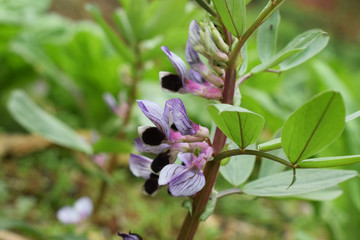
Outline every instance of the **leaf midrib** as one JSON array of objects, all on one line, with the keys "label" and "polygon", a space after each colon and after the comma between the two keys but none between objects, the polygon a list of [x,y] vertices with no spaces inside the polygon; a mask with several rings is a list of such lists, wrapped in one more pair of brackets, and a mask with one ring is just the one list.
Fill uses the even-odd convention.
[{"label": "leaf midrib", "polygon": [[323,119],[326,113],[336,94],[337,93],[333,93],[332,97],[330,99],[319,120],[311,134],[304,147],[302,151],[294,163],[294,164],[298,163],[298,162],[310,143],[315,133]]}]

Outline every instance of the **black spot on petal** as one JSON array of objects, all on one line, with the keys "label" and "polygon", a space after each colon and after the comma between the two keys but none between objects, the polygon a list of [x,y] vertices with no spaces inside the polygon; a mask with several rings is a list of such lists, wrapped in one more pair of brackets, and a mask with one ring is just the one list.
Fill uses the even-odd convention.
[{"label": "black spot on petal", "polygon": [[151,164],[151,170],[155,173],[159,173],[162,169],[163,168],[170,163],[170,159],[169,152],[167,151],[162,153],[161,153],[155,158]]},{"label": "black spot on petal", "polygon": [[175,124],[173,123],[170,127],[171,129],[177,132],[178,130]]},{"label": "black spot on petal", "polygon": [[158,180],[159,179],[159,175],[152,173],[150,175],[150,179],[154,179]]},{"label": "black spot on petal", "polygon": [[146,193],[150,195],[151,195],[157,191],[159,187],[158,181],[157,179],[153,179],[149,178],[151,179],[146,180],[144,185],[143,188]]},{"label": "black spot on petal", "polygon": [[165,135],[155,127],[149,127],[151,128],[147,128],[142,134],[141,138],[144,143],[149,145],[154,146],[160,145],[163,140],[165,139]]},{"label": "black spot on petal", "polygon": [[183,87],[182,82],[182,81],[178,75],[174,74],[168,74],[170,75],[163,76],[161,80],[161,84],[162,88],[166,89],[170,91],[177,92]]}]

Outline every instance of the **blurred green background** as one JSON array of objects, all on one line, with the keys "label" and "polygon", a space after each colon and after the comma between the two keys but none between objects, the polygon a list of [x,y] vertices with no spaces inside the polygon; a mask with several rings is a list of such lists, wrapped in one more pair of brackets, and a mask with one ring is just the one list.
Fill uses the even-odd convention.
[{"label": "blurred green background", "polygon": [[[197,97],[165,93],[161,91],[158,78],[159,71],[173,71],[172,65],[160,49],[164,44],[183,58],[189,23],[194,19],[202,20],[204,13],[194,1],[180,0],[91,0],[0,0],[0,159],[1,163],[0,180],[0,239],[15,239],[21,236],[25,239],[117,239],[117,231],[125,232],[129,230],[139,233],[146,239],[175,239],[187,211],[180,206],[184,199],[171,197],[164,189],[154,198],[143,196],[141,192],[143,180],[133,176],[126,165],[129,153],[134,151],[131,147],[112,155],[107,171],[96,165],[89,156],[52,144],[37,136],[31,135],[17,123],[7,110],[7,103],[13,90],[22,89],[44,110],[66,123],[85,138],[90,140],[95,131],[98,136],[113,138],[120,135],[124,144],[130,146],[137,134],[137,127],[146,121],[138,109],[134,106],[130,119],[120,119],[112,113],[103,101],[103,93],[108,92],[115,96],[119,94],[132,103],[134,99],[152,100],[161,105],[170,97],[180,97],[184,102],[190,117],[194,122],[210,127],[210,118],[205,108],[206,101]],[[281,9],[281,19],[279,38],[279,49],[297,35],[311,28],[320,28],[329,33],[330,42],[327,48],[310,61],[291,71],[279,74],[262,73],[248,80],[241,88],[243,106],[264,116],[267,122],[261,139],[269,140],[283,124],[290,113],[315,94],[327,89],[333,89],[341,92],[345,101],[348,114],[360,109],[360,17],[357,12],[360,6],[358,0],[293,0],[285,3]],[[342,184],[343,195],[332,201],[321,202],[285,199],[256,198],[248,196],[233,196],[219,200],[214,214],[201,225],[196,239],[357,239],[360,233],[360,182],[357,178]],[[105,197],[98,212],[90,219],[78,226],[63,225],[56,218],[56,210],[65,205],[71,205],[80,196],[90,196],[95,202],[104,184],[107,186]],[[347,125],[343,134],[337,141],[318,155],[322,156],[360,154],[360,122],[356,120]],[[259,63],[254,35],[248,42],[249,69]],[[248,17],[250,23],[267,2],[262,0],[253,0],[248,6]],[[217,184],[218,190],[230,187],[220,175]],[[118,23],[124,16],[124,11],[131,30]],[[258,162],[251,178],[257,178],[260,163]],[[132,93],[134,80],[138,81],[136,94]],[[359,164],[347,168],[360,170]]]}]

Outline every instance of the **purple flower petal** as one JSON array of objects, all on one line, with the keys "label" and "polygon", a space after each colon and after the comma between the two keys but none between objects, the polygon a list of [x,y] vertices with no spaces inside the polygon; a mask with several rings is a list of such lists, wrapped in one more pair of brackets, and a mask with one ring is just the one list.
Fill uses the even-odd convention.
[{"label": "purple flower petal", "polygon": [[205,82],[205,80],[200,73],[192,69],[189,69],[189,70],[186,75],[188,79],[189,79],[197,83],[201,84]]},{"label": "purple flower petal", "polygon": [[158,154],[171,147],[170,146],[169,144],[161,144],[157,146],[152,146],[144,144],[141,138],[136,138],[135,141],[135,148],[141,153],[151,153]]},{"label": "purple flower petal", "polygon": [[157,104],[150,101],[142,100],[137,100],[138,104],[142,112],[150,119],[153,124],[169,138],[170,136],[170,132],[168,124],[164,121],[163,116],[163,108],[158,105]]},{"label": "purple flower petal", "polygon": [[199,54],[192,48],[191,44],[189,39],[188,39],[186,44],[185,53],[186,60],[190,66],[191,67],[193,67],[199,64],[201,65],[204,64],[200,58]]},{"label": "purple flower petal", "polygon": [[77,223],[81,222],[81,217],[79,213],[72,207],[68,206],[67,206],[60,208],[57,212],[57,218],[61,223],[66,224],[77,224]]},{"label": "purple flower petal", "polygon": [[180,152],[178,155],[178,157],[185,165],[187,167],[191,166],[191,165],[193,161],[194,157],[193,153],[184,153]]},{"label": "purple flower petal", "polygon": [[165,104],[165,108],[163,117],[166,122],[171,126],[174,124],[177,130],[183,135],[192,135],[196,134],[196,131],[194,130],[192,121],[188,118],[187,113],[185,107],[183,103],[180,99],[169,99]]},{"label": "purple flower petal", "polygon": [[161,47],[161,48],[165,54],[166,54],[173,65],[177,73],[182,80],[185,76],[186,75],[187,67],[184,61],[178,56],[174,53],[169,50],[168,47],[164,46]]},{"label": "purple flower petal", "polygon": [[132,154],[131,153],[129,160],[129,167],[131,171],[135,176],[140,177],[145,179],[149,179],[151,173],[150,166],[152,162],[152,159],[140,155]]},{"label": "purple flower petal", "polygon": [[82,197],[76,201],[74,205],[74,209],[79,213],[82,219],[83,220],[89,217],[91,214],[93,210],[93,205],[92,200],[88,197]]},{"label": "purple flower petal", "polygon": [[205,178],[202,171],[198,171],[191,168],[190,169],[184,166],[179,165],[175,164],[171,164],[164,167],[161,171],[159,177],[159,185],[169,184],[169,189],[170,193],[174,196],[190,196],[198,192],[204,187],[205,183]]},{"label": "purple flower petal", "polygon": [[143,240],[143,238],[138,234],[129,232],[129,234],[124,233],[120,233],[119,231],[118,236],[119,236],[123,238],[123,240]]},{"label": "purple flower petal", "polygon": [[200,30],[198,25],[196,21],[197,20],[193,20],[190,25],[189,28],[189,38],[188,38],[190,42],[193,47],[197,45],[201,45],[202,44],[201,41]]}]

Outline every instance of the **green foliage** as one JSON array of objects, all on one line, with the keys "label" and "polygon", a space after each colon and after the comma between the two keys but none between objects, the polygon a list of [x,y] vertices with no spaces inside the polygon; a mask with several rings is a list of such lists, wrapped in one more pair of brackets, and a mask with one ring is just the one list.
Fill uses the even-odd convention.
[{"label": "green foliage", "polygon": [[288,187],[291,181],[292,177],[292,171],[287,171],[280,173],[264,177],[248,183],[245,185],[243,191],[248,194],[258,196],[295,196],[301,194],[313,192],[331,187],[358,175],[357,171],[343,170],[324,170],[310,169],[304,170],[299,168],[296,172],[296,181],[289,189]]},{"label": "green foliage", "polygon": [[258,53],[259,57],[262,62],[266,62],[268,60],[276,53],[276,49],[278,34],[278,30],[280,22],[280,15],[279,11],[276,11],[266,22],[259,27],[257,35],[257,45]]},{"label": "green foliage", "polygon": [[40,135],[52,142],[72,149],[84,152],[90,154],[92,150],[91,146],[74,131],[70,127],[46,112],[39,107],[29,98],[25,92],[19,90],[14,92],[13,92],[8,103],[8,109],[14,118],[25,128],[29,131]]},{"label": "green foliage", "polygon": [[[239,156],[235,156],[231,157],[229,161],[226,165],[222,165],[220,168],[220,172],[225,179],[231,184],[235,187],[236,187],[240,185],[246,181],[249,177],[253,170],[255,165],[255,156],[247,155],[237,155]],[[232,149],[236,149],[236,145],[237,146],[234,142],[230,141],[229,148]],[[250,145],[248,149],[252,149],[256,146],[254,145]]]},{"label": "green foliage", "polygon": [[227,104],[215,104],[209,106],[208,110],[212,118],[215,123],[224,133],[227,136],[238,145],[241,149],[245,149],[249,145],[255,142],[260,134],[262,130],[264,123],[264,118],[260,115],[243,108],[229,105]]},{"label": "green foliage", "polygon": [[286,122],[283,129],[281,137],[281,142],[285,153],[291,162],[295,164],[300,162],[323,149],[336,139],[342,133],[345,123],[345,107],[341,95],[334,91],[327,91],[311,99],[292,114]]},{"label": "green foliage", "polygon": [[358,163],[360,162],[360,155],[349,155],[351,156],[346,156],[328,157],[316,158],[308,159],[301,161],[298,165],[299,167],[304,168],[318,168],[335,167]]},{"label": "green foliage", "polygon": [[245,27],[246,22],[246,1],[244,0],[213,0],[213,2],[218,13],[223,23],[226,27],[232,34],[238,38],[241,36]]},{"label": "green foliage", "polygon": [[276,54],[272,56],[265,61],[261,64],[253,68],[250,72],[253,74],[272,68],[278,65],[280,66],[280,71],[285,71],[295,67],[299,65],[312,57],[318,53],[327,45],[329,38],[327,34],[321,30],[317,29],[313,29],[305,32],[297,36],[284,48]]},{"label": "green foliage", "polygon": [[112,153],[130,153],[132,149],[132,148],[131,144],[127,141],[120,141],[114,138],[103,138],[98,141],[94,143],[93,147],[94,153],[99,153],[103,152]]}]

